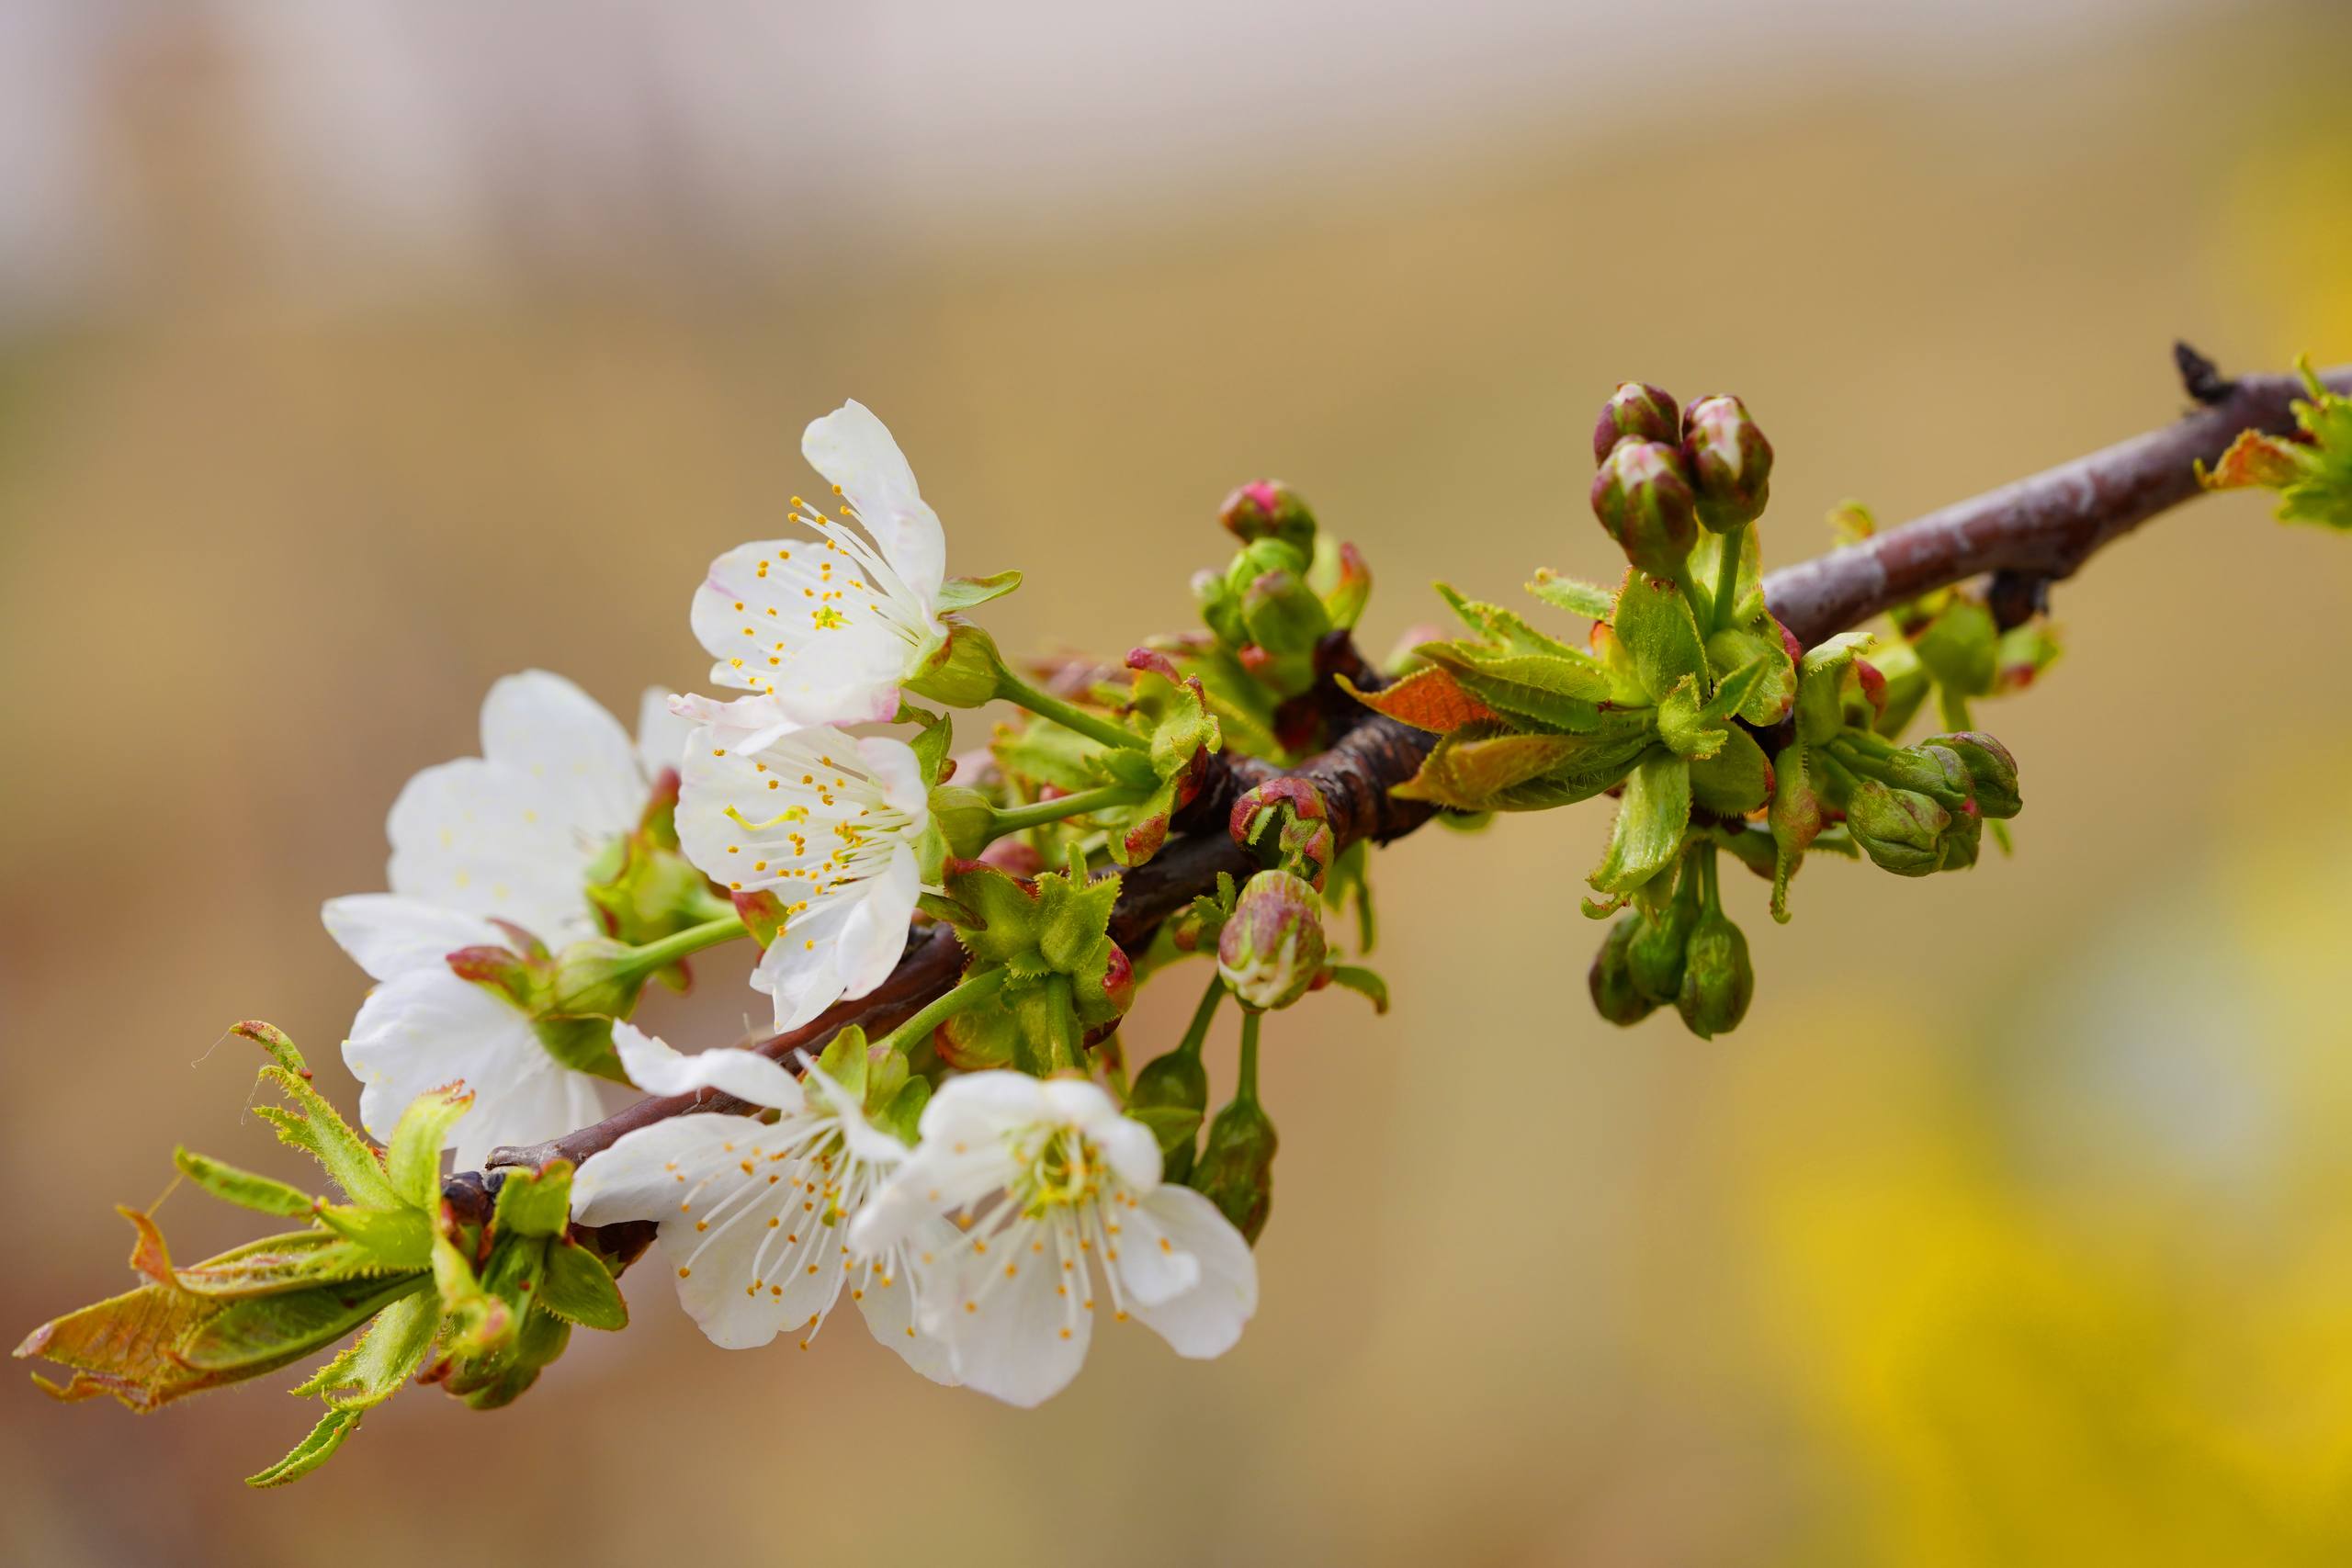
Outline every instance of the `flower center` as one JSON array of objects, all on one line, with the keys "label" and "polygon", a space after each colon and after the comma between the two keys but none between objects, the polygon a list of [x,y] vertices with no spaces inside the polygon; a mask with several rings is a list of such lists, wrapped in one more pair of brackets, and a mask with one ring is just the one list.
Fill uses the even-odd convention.
[{"label": "flower center", "polygon": [[1043,1146],[1028,1158],[1010,1190],[1022,1214],[1034,1218],[1053,1210],[1076,1208],[1094,1202],[1102,1194],[1110,1173],[1108,1166],[1092,1144],[1072,1129],[1063,1129],[1048,1135]]}]

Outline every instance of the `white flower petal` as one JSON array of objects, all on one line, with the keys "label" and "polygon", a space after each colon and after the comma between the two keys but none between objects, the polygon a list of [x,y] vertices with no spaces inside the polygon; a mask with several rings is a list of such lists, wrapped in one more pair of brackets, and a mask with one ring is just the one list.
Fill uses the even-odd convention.
[{"label": "white flower petal", "polygon": [[678,770],[695,724],[693,719],[675,711],[663,687],[648,687],[640,698],[636,747],[639,762],[648,787],[666,772]]},{"label": "white flower petal", "polygon": [[921,762],[910,746],[889,736],[857,738],[853,743],[866,773],[880,789],[886,803],[909,817],[913,833],[919,834],[928,821],[928,788],[923,779]]},{"label": "white flower petal", "polygon": [[480,917],[496,916],[521,925],[552,946],[593,934],[595,927],[582,887],[587,865],[609,839],[579,819],[574,802],[538,786],[528,776],[480,759],[461,759],[424,770],[411,778],[392,806],[387,826],[392,847],[387,877],[393,892]]},{"label": "white flower petal", "polygon": [[[907,947],[909,928],[921,895],[920,874],[912,849],[903,841],[897,845],[885,870],[864,884],[865,893],[843,921],[838,940],[842,998],[853,999],[867,995],[888,978]],[[790,930],[777,939],[778,945],[789,942]]]},{"label": "white flower petal", "polygon": [[524,1015],[503,998],[440,968],[424,968],[398,976],[369,994],[344,1045],[345,1061],[362,1084],[361,1122],[379,1141],[389,1140],[401,1114],[417,1096],[459,1079],[475,1092],[474,1107],[458,1123],[454,1135],[459,1168],[479,1168],[495,1146],[538,1142],[594,1122],[603,1114],[592,1077],[563,1067],[546,1053]]},{"label": "white flower petal", "polygon": [[951,1077],[931,1097],[918,1123],[924,1152],[936,1144],[960,1139],[977,1143],[1003,1136],[1027,1125],[1050,1120],[1052,1110],[1045,1081],[1023,1073],[1004,1069],[991,1069]]},{"label": "white flower petal", "polygon": [[[931,1315],[944,1327],[965,1385],[1017,1406],[1033,1407],[1065,1388],[1082,1366],[1095,1314],[1084,1294],[1086,1272],[1082,1262],[1069,1271],[1058,1267],[1063,1256],[1076,1252],[1074,1239],[1057,1246],[1053,1225],[1016,1224],[983,1254],[964,1247],[952,1273],[956,1292]],[[1043,1240],[1042,1253],[1031,1244]]]},{"label": "white flower petal", "polygon": [[913,628],[882,586],[867,582],[848,557],[820,539],[756,541],[718,557],[693,600],[689,619],[695,635],[714,660],[710,679],[721,686],[760,694],[772,700],[777,712],[804,726],[888,721],[899,708],[899,688],[918,651],[915,637],[933,633]]},{"label": "white flower petal", "polygon": [[[959,1382],[951,1345],[937,1334],[927,1332],[920,1319],[919,1271],[903,1264],[867,1269],[856,1301],[870,1331],[878,1341],[893,1349],[916,1371],[936,1382],[952,1385]],[[944,1257],[956,1247],[958,1238],[953,1227],[933,1215],[927,1228],[911,1240],[911,1248],[930,1247],[935,1256]]]},{"label": "white flower petal", "polygon": [[572,1220],[582,1224],[606,1224],[633,1220],[662,1220],[675,1217],[682,1191],[733,1157],[718,1147],[742,1120],[707,1113],[675,1116],[629,1133],[581,1164],[572,1186]]},{"label": "white flower petal", "polygon": [[1188,1188],[1169,1185],[1142,1199],[1141,1207],[1178,1251],[1196,1258],[1202,1275],[1198,1285],[1158,1304],[1134,1303],[1131,1314],[1160,1335],[1182,1357],[1211,1359],[1232,1348],[1256,1310],[1258,1292],[1254,1258],[1246,1240],[1204,1195]]},{"label": "white flower petal", "polygon": [[647,784],[630,737],[613,716],[571,681],[544,671],[529,671],[494,682],[480,716],[483,759],[542,784],[580,825],[601,834],[616,834],[633,827],[646,804]]},{"label": "white flower petal", "polygon": [[1189,1252],[1181,1247],[1157,1219],[1157,1211],[1137,1201],[1132,1204],[1113,1202],[1104,1209],[1106,1227],[1116,1226],[1109,1235],[1105,1253],[1106,1266],[1117,1269],[1123,1292],[1131,1309],[1163,1304],[1196,1287],[1203,1278],[1201,1263]]},{"label": "white flower petal", "polygon": [[469,946],[507,944],[508,936],[485,919],[394,894],[364,894],[328,899],[322,908],[322,922],[332,938],[373,978],[385,981],[417,968],[440,967],[448,953]]},{"label": "white flower petal", "polygon": [[612,1031],[616,1049],[632,1082],[651,1095],[684,1095],[710,1087],[753,1103],[792,1112],[802,1111],[806,1100],[797,1078],[779,1064],[747,1049],[716,1048],[687,1055],[624,1021],[616,1021]]},{"label": "white flower petal", "polygon": [[841,490],[900,578],[927,604],[935,602],[944,577],[944,532],[934,511],[922,499],[912,470],[888,428],[872,412],[853,399],[838,410],[811,423],[804,433],[802,453],[812,467]]}]

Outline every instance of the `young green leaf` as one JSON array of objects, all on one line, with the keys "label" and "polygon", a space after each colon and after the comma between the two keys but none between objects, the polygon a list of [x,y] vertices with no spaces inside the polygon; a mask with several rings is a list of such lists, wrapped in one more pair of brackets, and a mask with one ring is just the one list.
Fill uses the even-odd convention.
[{"label": "young green leaf", "polygon": [[1672,863],[1679,853],[1689,823],[1691,798],[1689,765],[1661,747],[1644,755],[1628,774],[1605,858],[1589,879],[1591,886],[1606,895],[1626,895]]}]

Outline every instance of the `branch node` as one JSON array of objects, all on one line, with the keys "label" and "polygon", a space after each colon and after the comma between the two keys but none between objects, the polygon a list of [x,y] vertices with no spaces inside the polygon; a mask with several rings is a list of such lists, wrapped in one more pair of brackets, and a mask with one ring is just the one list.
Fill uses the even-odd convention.
[{"label": "branch node", "polygon": [[2221,374],[2217,364],[2185,341],[2177,341],[2173,346],[2173,357],[2184,389],[2189,398],[2202,406],[2213,406],[2224,401],[2236,391],[2237,382]]}]

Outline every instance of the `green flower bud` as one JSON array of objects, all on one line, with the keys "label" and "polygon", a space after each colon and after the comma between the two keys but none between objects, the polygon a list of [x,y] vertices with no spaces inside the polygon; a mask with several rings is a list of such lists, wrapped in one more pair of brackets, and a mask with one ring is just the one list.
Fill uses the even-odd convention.
[{"label": "green flower bud", "polygon": [[1939,843],[1939,860],[1937,869],[1942,871],[1970,870],[1976,863],[1980,853],[1984,818],[1973,807],[1953,812],[1951,823]]},{"label": "green flower bud", "polygon": [[1738,398],[1720,394],[1697,400],[1685,412],[1681,449],[1687,462],[1700,522],[1713,532],[1723,533],[1756,521],[1766,509],[1774,450]]},{"label": "green flower bud", "polygon": [[1237,800],[1228,816],[1228,832],[1238,846],[1254,852],[1264,865],[1295,872],[1322,892],[1329,867],[1335,858],[1335,839],[1328,819],[1328,808],[1318,790],[1303,778],[1280,778],[1248,790]]},{"label": "green flower bud", "polygon": [[1659,388],[1638,382],[1622,382],[1602,408],[1592,437],[1595,463],[1604,462],[1619,441],[1629,438],[1674,446],[1681,430],[1680,413],[1674,399]]},{"label": "green flower bud", "polygon": [[1733,1031],[1744,1018],[1753,998],[1754,977],[1745,936],[1736,923],[1718,910],[1706,913],[1696,924],[1687,948],[1682,982],[1675,1004],[1690,1031],[1704,1039]]},{"label": "green flower bud", "polygon": [[996,839],[997,807],[980,792],[963,786],[940,784],[929,792],[929,808],[932,821],[944,835],[948,853],[961,860],[977,860]]},{"label": "green flower bud", "polygon": [[2022,807],[2015,758],[2001,742],[1987,733],[1969,731],[1934,737],[1923,744],[1951,750],[1966,771],[1972,782],[1975,804],[1985,818],[2004,819],[2017,816]]},{"label": "green flower bud", "polygon": [[1951,823],[1951,815],[1927,795],[1894,788],[1865,777],[1857,783],[1846,805],[1848,825],[1854,839],[1878,866],[1901,875],[1926,875],[1939,868],[1943,854],[1941,841]]},{"label": "green flower bud", "polygon": [[1686,868],[1674,899],[1653,916],[1637,917],[1637,928],[1627,948],[1632,977],[1638,990],[1652,1003],[1672,1002],[1678,997],[1684,976],[1686,946],[1701,917],[1698,874]]},{"label": "green flower bud", "polygon": [[1252,1245],[1264,1229],[1271,1209],[1272,1168],[1279,1141],[1275,1128],[1255,1100],[1238,1100],[1221,1110],[1212,1123],[1189,1184],[1207,1197]]},{"label": "green flower bud", "polygon": [[1302,562],[1312,558],[1317,527],[1315,517],[1301,498],[1281,480],[1261,480],[1243,485],[1227,495],[1219,517],[1226,529],[1246,543],[1270,538],[1281,541],[1297,552]]},{"label": "green flower bud", "polygon": [[1194,1169],[1198,1132],[1205,1109],[1209,1088],[1207,1073],[1198,1051],[1170,1050],[1137,1072],[1129,1099],[1127,1113],[1152,1128],[1161,1144],[1164,1180],[1182,1183]]},{"label": "green flower bud", "polygon": [[1322,603],[1299,574],[1286,569],[1265,572],[1250,581],[1241,592],[1241,617],[1250,639],[1275,656],[1310,655],[1319,639],[1330,630],[1329,617]]},{"label": "green flower bud", "polygon": [[1642,993],[1633,977],[1629,953],[1633,941],[1646,923],[1637,915],[1621,917],[1611,927],[1589,968],[1589,987],[1596,1011],[1607,1021],[1623,1027],[1636,1022],[1653,1011],[1659,1003]]},{"label": "green flower bud", "polygon": [[902,682],[905,691],[955,707],[975,707],[996,696],[1003,671],[1001,658],[990,637],[978,626],[950,620],[947,637],[923,661],[916,672]]},{"label": "green flower bud", "polygon": [[1237,648],[1250,640],[1242,621],[1239,597],[1229,588],[1225,575],[1204,568],[1193,575],[1192,585],[1203,622],[1226,647]]},{"label": "green flower bud", "polygon": [[1699,531],[1695,502],[1678,450],[1660,442],[1628,439],[1618,444],[1602,462],[1591,486],[1590,502],[1597,517],[1635,568],[1652,577],[1679,578]]},{"label": "green flower bud", "polygon": [[1285,1008],[1304,996],[1321,974],[1326,957],[1326,941],[1320,925],[1317,893],[1310,884],[1288,871],[1270,870],[1258,873],[1242,890],[1218,940],[1218,971],[1243,1006],[1261,1011]]},{"label": "green flower bud", "polygon": [[1917,746],[1893,749],[1877,764],[1890,786],[1928,795],[1949,811],[1959,812],[1973,804],[1973,787],[1969,772],[1956,751],[1932,740]]}]

